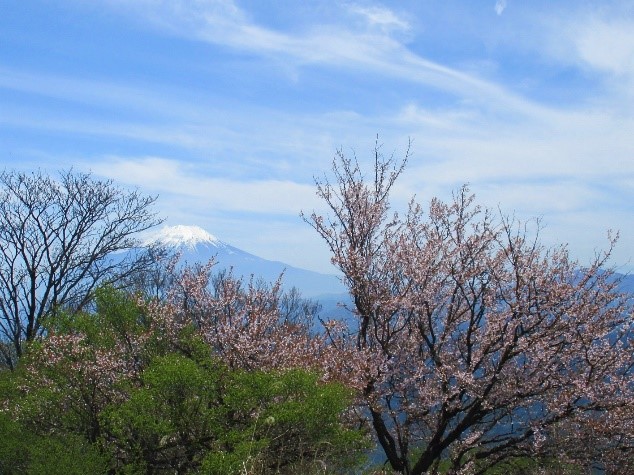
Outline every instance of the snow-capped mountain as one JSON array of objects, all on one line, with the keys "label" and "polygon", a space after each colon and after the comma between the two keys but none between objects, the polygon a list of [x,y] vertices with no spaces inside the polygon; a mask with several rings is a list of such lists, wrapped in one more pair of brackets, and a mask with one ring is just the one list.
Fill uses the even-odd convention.
[{"label": "snow-capped mountain", "polygon": [[[303,297],[311,298],[320,302],[322,306],[321,316],[326,318],[337,318],[352,319],[351,313],[340,306],[343,301],[350,309],[352,303],[346,289],[337,276],[319,273],[294,267],[284,263],[264,259],[227,244],[198,226],[187,226],[180,225],[163,228],[146,240],[146,244],[158,242],[181,254],[181,263],[187,264],[206,263],[213,257],[217,263],[214,270],[233,268],[234,275],[248,279],[252,274],[255,279],[260,278],[267,282],[275,282],[283,271],[283,285],[287,290],[294,286],[300,290]],[[634,275],[617,274],[616,277],[622,279],[620,287],[622,291],[634,294]]]},{"label": "snow-capped mountain", "polygon": [[197,226],[191,226],[177,225],[175,226],[165,226],[155,235],[149,241],[159,242],[164,245],[172,247],[178,247],[190,249],[194,249],[199,245],[218,247],[226,246],[217,238],[203,229]]},{"label": "snow-capped mountain", "polygon": [[208,262],[211,258],[215,258],[216,262],[215,270],[233,268],[234,276],[241,276],[248,279],[252,274],[255,279],[260,278],[267,282],[273,282],[284,272],[283,283],[284,288],[298,287],[304,297],[313,297],[345,293],[345,289],[338,276],[319,273],[294,267],[281,262],[267,260],[241,250],[222,241],[198,226],[190,226],[179,225],[164,227],[151,237],[147,239],[146,243],[159,243],[173,249],[181,254],[181,262],[191,264]]}]

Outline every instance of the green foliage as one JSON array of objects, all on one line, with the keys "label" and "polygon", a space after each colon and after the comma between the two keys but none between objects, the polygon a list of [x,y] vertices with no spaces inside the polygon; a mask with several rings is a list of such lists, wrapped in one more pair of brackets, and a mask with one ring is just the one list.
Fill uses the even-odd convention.
[{"label": "green foliage", "polygon": [[247,371],[230,369],[216,356],[192,326],[184,326],[170,341],[162,332],[162,327],[154,325],[145,310],[129,295],[111,288],[102,288],[97,292],[95,313],[67,315],[60,313],[47,321],[49,335],[41,341],[32,343],[17,370],[0,372],[0,457],[0,473],[50,474],[111,473],[133,474],[156,473],[252,474],[313,472],[336,471],[356,463],[365,446],[363,434],[344,425],[342,417],[351,401],[352,392],[338,384],[320,382],[317,375],[300,369],[282,372]]},{"label": "green foliage", "polygon": [[217,474],[236,473],[248,463],[250,473],[292,472],[291,468],[307,458],[342,462],[346,455],[356,453],[362,446],[361,434],[342,427],[339,417],[350,400],[349,392],[337,384],[319,384],[315,375],[299,370],[284,373],[242,372],[230,371],[218,362],[210,359],[199,363],[182,355],[170,354],[153,360],[142,376],[142,384],[131,393],[127,401],[109,408],[104,412],[103,424],[112,436],[118,452],[128,454],[123,465],[139,467],[143,466],[149,471],[192,470],[199,467],[203,473]]},{"label": "green foliage", "polygon": [[95,311],[91,313],[81,312],[70,313],[66,312],[57,312],[48,316],[44,322],[47,332],[54,334],[70,334],[81,333],[93,347],[105,348],[112,347],[117,343],[129,343],[132,337],[140,334],[149,328],[149,319],[142,308],[132,296],[111,286],[104,286],[96,289],[94,299]]},{"label": "green foliage", "polygon": [[3,392],[11,390],[14,396],[6,398],[17,403],[13,408],[25,428],[46,436],[72,434],[80,434],[93,444],[101,435],[99,414],[108,405],[125,397],[125,389],[131,382],[127,374],[131,368],[139,368],[148,352],[134,344],[147,327],[142,322],[143,312],[131,297],[110,287],[104,287],[97,290],[95,299],[96,311],[92,313],[71,313],[58,312],[46,319],[48,336],[40,341],[34,341],[30,343],[17,371],[11,375],[14,381],[13,388],[7,386]]},{"label": "green foliage", "polygon": [[26,471],[27,463],[28,458],[25,453],[25,449],[29,447],[30,443],[30,439],[18,422],[14,421],[7,413],[0,411],[0,434],[3,434],[0,438],[0,473],[8,475],[23,473]]},{"label": "green foliage", "polygon": [[75,434],[67,434],[62,437],[36,437],[29,448],[30,458],[27,473],[31,475],[63,475],[106,474],[108,470],[108,460],[94,444],[90,444],[86,439]]},{"label": "green foliage", "polygon": [[141,384],[130,391],[129,397],[124,403],[108,406],[101,417],[113,447],[126,456],[120,458],[122,465],[145,466],[154,471],[158,470],[173,471],[197,466],[204,455],[223,428],[218,424],[226,410],[221,404],[221,389],[218,384],[221,370],[210,365],[201,365],[190,359],[175,353],[154,359],[141,376]]},{"label": "green foliage", "polygon": [[54,435],[40,435],[32,432],[18,422],[12,419],[5,413],[0,412],[0,468],[0,473],[7,475],[19,474],[36,475],[83,475],[88,473],[97,475],[107,473],[109,461],[99,450],[95,445],[91,444],[79,434],[67,433],[62,436]]},{"label": "green foliage", "polygon": [[486,471],[486,475],[530,475],[544,473],[555,475],[578,475],[584,473],[580,467],[576,465],[552,458],[520,457],[514,457],[506,460],[497,465],[490,468]]},{"label": "green foliage", "polygon": [[284,373],[237,372],[232,375],[229,386],[225,392],[225,400],[232,418],[227,424],[231,427],[225,440],[220,440],[216,450],[205,459],[204,468],[208,473],[231,473],[243,466],[248,460],[250,473],[269,473],[273,472],[296,473],[298,463],[305,467],[313,463],[322,466],[345,466],[358,462],[359,453],[364,446],[364,441],[359,432],[347,429],[341,424],[340,417],[349,403],[351,395],[349,390],[338,384],[319,385],[317,375],[300,370],[295,370]]}]

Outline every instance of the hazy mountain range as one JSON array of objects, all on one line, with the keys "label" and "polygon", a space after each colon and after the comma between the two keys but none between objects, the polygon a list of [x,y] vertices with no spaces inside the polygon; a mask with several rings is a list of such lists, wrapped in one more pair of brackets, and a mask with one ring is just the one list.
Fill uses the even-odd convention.
[{"label": "hazy mountain range", "polygon": [[147,239],[146,243],[159,243],[180,253],[182,264],[205,263],[214,258],[217,263],[213,271],[233,268],[233,274],[248,279],[252,276],[256,279],[261,279],[267,282],[275,282],[283,272],[282,286],[287,290],[295,286],[303,297],[318,301],[322,307],[320,316],[326,319],[333,318],[350,318],[350,312],[341,307],[341,303],[350,304],[350,298],[345,287],[338,276],[320,273],[295,267],[282,262],[263,259],[224,242],[200,227],[194,226],[177,225],[163,228]]},{"label": "hazy mountain range", "polygon": [[[215,270],[232,268],[235,276],[241,276],[248,280],[252,275],[255,279],[262,279],[267,282],[275,282],[283,272],[283,285],[286,290],[295,287],[300,290],[303,297],[317,300],[323,305],[321,315],[326,318],[351,316],[348,311],[341,308],[340,303],[350,304],[350,299],[345,287],[338,276],[316,272],[291,266],[282,262],[263,259],[224,242],[200,227],[178,225],[163,228],[149,238],[147,242],[158,242],[180,253],[182,263],[205,263],[214,258],[217,262]],[[622,289],[634,294],[634,275],[622,276]]]},{"label": "hazy mountain range", "polygon": [[227,269],[232,268],[235,276],[241,276],[247,279],[252,275],[256,278],[260,278],[268,282],[275,282],[283,272],[283,284],[284,288],[297,287],[304,297],[314,297],[326,294],[341,294],[346,292],[345,288],[338,277],[334,275],[324,274],[291,266],[282,262],[267,260],[246,252],[220,240],[200,227],[179,225],[170,227],[165,227],[155,235],[151,239],[175,250],[181,254],[181,263],[205,263],[214,257],[217,262],[215,269]]}]

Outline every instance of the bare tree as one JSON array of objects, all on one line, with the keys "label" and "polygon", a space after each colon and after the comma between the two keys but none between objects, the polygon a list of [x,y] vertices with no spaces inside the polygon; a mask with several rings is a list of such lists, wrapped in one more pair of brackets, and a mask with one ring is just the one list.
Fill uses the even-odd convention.
[{"label": "bare tree", "polygon": [[121,280],[122,285],[131,293],[139,294],[152,299],[163,299],[167,297],[166,292],[175,285],[176,270],[181,254],[159,243],[146,243],[146,245],[143,256],[146,265],[141,266],[127,278]]},{"label": "bare tree", "polygon": [[[538,459],[565,458],[587,466],[599,461],[606,470],[620,474],[626,460],[632,467],[634,456],[634,395],[632,338],[633,318],[631,297],[619,293],[615,274],[603,268],[616,239],[610,241],[610,249],[584,268],[569,257],[565,246],[545,250],[537,239],[539,226],[533,231],[523,223],[478,206],[466,187],[459,190],[448,204],[434,198],[427,211],[413,200],[403,218],[390,212],[389,194],[405,163],[383,158],[377,145],[373,177],[366,181],[356,160],[339,153],[333,164],[334,180],[317,180],[317,193],[330,208],[330,216],[313,215],[307,219],[330,247],[333,263],[338,266],[353,298],[358,327],[331,335],[332,343],[349,352],[346,362],[360,392],[360,402],[392,469],[405,474],[437,473],[444,459],[450,473],[484,473],[488,468],[523,456]],[[575,446],[575,433],[579,440],[592,440],[592,434],[599,434],[602,441],[583,447]]]},{"label": "bare tree", "polygon": [[6,365],[12,369],[23,351],[23,344],[41,334],[44,317],[60,308],[75,310],[82,309],[90,301],[93,290],[100,284],[119,282],[137,270],[144,262],[139,253],[127,252],[140,246],[134,235],[160,223],[151,208],[156,198],[119,188],[110,181],[96,180],[90,174],[71,171],[60,172],[58,180],[42,172],[26,173],[15,171],[5,171],[0,174],[0,295],[0,334],[4,344],[0,346],[0,353]]}]

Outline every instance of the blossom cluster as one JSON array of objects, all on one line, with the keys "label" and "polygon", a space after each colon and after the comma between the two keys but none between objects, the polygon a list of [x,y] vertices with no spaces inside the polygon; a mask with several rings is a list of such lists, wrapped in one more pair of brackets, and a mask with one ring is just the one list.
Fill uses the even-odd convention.
[{"label": "blossom cluster", "polygon": [[[336,182],[318,181],[318,194],[332,210],[330,218],[314,214],[307,220],[332,249],[332,262],[339,268],[353,298],[357,323],[356,332],[339,331],[350,336],[338,345],[357,355],[354,386],[360,386],[377,438],[394,470],[413,474],[428,473],[442,457],[449,456],[454,471],[471,470],[476,454],[480,468],[520,454],[536,457],[578,455],[574,442],[558,435],[564,425],[573,421],[578,430],[590,431],[608,417],[611,423],[602,425],[606,442],[586,451],[584,463],[603,459],[607,448],[632,454],[634,434],[630,417],[623,408],[634,406],[633,298],[618,291],[618,278],[604,266],[617,239],[611,236],[608,250],[586,267],[571,259],[565,246],[547,249],[538,242],[539,225],[533,227],[476,205],[466,186],[459,190],[448,204],[433,198],[427,211],[413,199],[405,216],[390,214],[389,191],[402,170],[377,152],[374,182],[366,182],[357,162],[340,154],[333,167]],[[413,464],[410,455],[413,447],[424,447]]]}]

